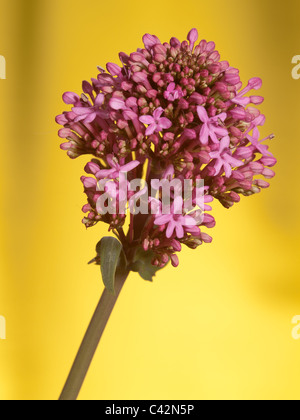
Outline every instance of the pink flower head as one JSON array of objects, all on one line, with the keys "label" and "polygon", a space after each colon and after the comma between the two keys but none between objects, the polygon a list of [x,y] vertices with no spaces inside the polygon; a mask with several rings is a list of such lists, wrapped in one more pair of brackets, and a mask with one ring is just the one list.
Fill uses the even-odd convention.
[{"label": "pink flower head", "polygon": [[[174,37],[162,43],[156,35],[145,34],[143,38],[144,45],[140,45],[135,51],[119,53],[120,64],[107,63],[106,68],[98,67],[98,74],[82,84],[82,93],[65,92],[63,102],[71,108],[56,116],[56,121],[61,127],[58,136],[64,140],[60,147],[73,159],[86,154],[94,158],[84,167],[89,176],[82,177],[87,203],[83,208],[85,215],[83,222],[87,228],[101,221],[108,224],[110,230],[116,231],[128,256],[133,255],[138,247],[152,252],[154,266],[163,267],[170,260],[174,266],[178,265],[177,253],[185,245],[193,249],[213,239],[201,229],[214,228],[215,218],[205,212],[213,210],[209,203],[217,199],[224,207],[229,208],[240,201],[241,195],[250,196],[269,186],[268,182],[260,178],[271,179],[275,174],[270,168],[276,164],[276,159],[269,150],[267,143],[273,136],[260,140],[259,128],[266,122],[258,107],[264,99],[257,92],[263,83],[259,77],[251,78],[244,88],[240,76],[239,69],[232,67],[228,61],[223,60],[213,41],[198,40],[198,32],[194,27],[182,41]],[[162,192],[158,190],[158,197],[142,198],[147,189],[142,186],[135,192],[130,189],[131,181],[146,179],[148,188],[155,179],[158,183],[179,181],[170,194],[171,209],[170,214],[162,214]],[[120,198],[126,200],[126,207],[137,204],[156,211],[146,214],[131,214],[128,232],[123,232],[127,215],[117,207],[115,214],[99,215],[105,193],[114,202]],[[185,183],[189,183],[193,186],[188,198],[178,199],[178,192]],[[106,182],[102,192],[97,187],[100,181]],[[198,179],[205,180],[205,185],[199,188],[197,184]],[[188,199],[192,204],[186,205]]]},{"label": "pink flower head", "polygon": [[226,128],[221,126],[219,122],[220,121],[224,122],[227,116],[226,113],[222,113],[214,117],[209,118],[206,110],[204,106],[197,106],[197,112],[200,120],[203,124],[201,128],[199,137],[200,141],[203,145],[208,145],[209,138],[215,143],[219,142],[218,138],[226,136],[228,132]]},{"label": "pink flower head", "polygon": [[153,116],[149,115],[143,116],[139,118],[140,122],[141,122],[148,125],[147,129],[145,134],[148,136],[156,132],[160,132],[164,130],[164,129],[168,129],[172,126],[172,122],[168,119],[160,116],[164,113],[163,107],[159,107],[154,111]]}]

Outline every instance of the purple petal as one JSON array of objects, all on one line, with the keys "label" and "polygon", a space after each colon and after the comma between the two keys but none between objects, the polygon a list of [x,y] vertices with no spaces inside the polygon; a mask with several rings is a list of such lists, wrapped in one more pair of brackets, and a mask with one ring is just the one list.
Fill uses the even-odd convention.
[{"label": "purple petal", "polygon": [[153,117],[156,121],[157,120],[160,118],[164,111],[162,107],[160,107],[156,109],[155,110],[153,113]]},{"label": "purple petal", "polygon": [[86,115],[90,113],[93,113],[94,112],[93,109],[85,107],[73,107],[72,110],[76,115]]},{"label": "purple petal", "polygon": [[158,216],[155,220],[155,224],[159,226],[164,225],[170,222],[172,219],[171,215],[160,215],[162,216]]},{"label": "purple petal", "polygon": [[214,133],[220,136],[220,137],[224,137],[228,135],[228,132],[226,128],[220,127],[214,127],[213,129]]},{"label": "purple petal", "polygon": [[171,220],[168,225],[166,233],[166,236],[167,238],[171,238],[173,234],[175,227],[175,222],[172,220]]},{"label": "purple petal", "polygon": [[199,138],[201,143],[204,145],[206,145],[208,144],[209,130],[207,124],[203,124],[202,128],[201,129]]},{"label": "purple petal", "polygon": [[220,145],[220,151],[222,151],[227,148],[229,148],[230,142],[230,138],[229,136],[225,136],[227,137],[223,137],[221,140]]},{"label": "purple petal", "polygon": [[241,161],[228,154],[226,154],[224,158],[225,161],[231,165],[231,167],[239,167],[244,165],[244,162]]},{"label": "purple petal", "polygon": [[133,161],[125,165],[120,168],[120,172],[129,172],[141,164],[140,163],[139,161]]},{"label": "purple petal", "polygon": [[176,223],[176,235],[178,239],[180,239],[184,237],[184,230],[181,224],[180,223]]},{"label": "purple petal", "polygon": [[[215,127],[211,127],[209,130],[209,136],[214,143],[219,143],[219,141],[215,133]],[[227,132],[226,130],[226,134],[228,134]]]},{"label": "purple petal", "polygon": [[228,178],[230,178],[232,174],[232,169],[230,164],[226,162],[224,164],[225,176]]},{"label": "purple petal", "polygon": [[84,120],[84,122],[88,124],[89,123],[93,122],[96,118],[97,117],[97,113],[95,112],[93,112],[88,115],[87,116]]},{"label": "purple petal", "polygon": [[161,129],[168,129],[172,126],[172,122],[168,119],[164,117],[162,119],[161,117],[158,123],[158,127]]},{"label": "purple petal", "polygon": [[200,119],[203,123],[207,123],[209,120],[207,112],[204,106],[198,106],[197,108],[197,112]]},{"label": "purple petal", "polygon": [[220,159],[219,158],[216,162],[215,166],[214,167],[215,171],[215,175],[219,175],[220,172],[222,168],[223,164],[222,160]]},{"label": "purple petal", "polygon": [[139,119],[139,121],[143,123],[144,124],[150,124],[154,123],[154,118],[152,116],[146,115],[145,116],[141,116]]},{"label": "purple petal", "polygon": [[154,123],[150,125],[149,126],[146,130],[145,134],[147,135],[145,136],[149,136],[151,135],[156,131],[157,127],[158,126]]}]

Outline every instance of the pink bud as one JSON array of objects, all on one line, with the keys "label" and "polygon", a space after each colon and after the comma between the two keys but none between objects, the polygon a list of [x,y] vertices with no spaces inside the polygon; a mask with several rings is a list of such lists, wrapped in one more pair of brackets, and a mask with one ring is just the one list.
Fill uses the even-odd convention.
[{"label": "pink bud", "polygon": [[60,145],[60,149],[66,151],[66,150],[70,150],[73,146],[73,144],[69,142],[65,143],[63,143]]},{"label": "pink bud", "polygon": [[238,74],[235,74],[227,72],[226,71],[224,79],[226,83],[228,83],[230,85],[235,85],[240,82],[240,78]]},{"label": "pink bud", "polygon": [[194,28],[188,33],[187,38],[190,43],[191,49],[192,51],[195,43],[198,39],[198,33],[197,29]]},{"label": "pink bud", "polygon": [[178,268],[179,263],[179,259],[177,255],[176,254],[172,254],[174,255],[171,255],[171,260],[172,266],[176,268],[177,266]]},{"label": "pink bud", "polygon": [[89,162],[85,167],[85,171],[86,173],[95,175],[100,169],[99,165],[94,162]]},{"label": "pink bud", "polygon": [[249,86],[253,89],[256,90],[260,89],[262,86],[262,80],[259,78],[253,78],[249,80],[248,85]]},{"label": "pink bud", "polygon": [[252,104],[259,105],[263,103],[264,102],[264,98],[260,96],[250,96],[250,100]]},{"label": "pink bud", "polygon": [[160,44],[156,44],[158,45],[155,45],[153,49],[154,53],[164,55],[162,56],[166,57],[166,53],[167,51],[164,45]]},{"label": "pink bud", "polygon": [[180,42],[177,38],[173,37],[172,39],[171,37],[170,43],[171,47],[176,48],[180,47],[181,43]]},{"label": "pink bud", "polygon": [[205,233],[202,233],[201,231],[201,240],[206,243],[211,243],[212,241],[212,237]]},{"label": "pink bud", "polygon": [[244,109],[240,107],[238,107],[230,111],[230,115],[235,119],[237,120],[241,120],[245,119],[246,115],[246,113]]},{"label": "pink bud", "polygon": [[83,176],[82,178],[81,176],[81,180],[85,188],[89,189],[94,188],[97,186],[97,181],[93,178]]},{"label": "pink bud", "polygon": [[275,158],[272,156],[265,156],[261,158],[260,161],[264,166],[273,167],[277,162],[276,158]]},{"label": "pink bud", "polygon": [[65,114],[60,115],[56,116],[55,120],[57,124],[62,125],[64,125],[68,123],[69,122],[68,119],[67,119]]},{"label": "pink bud", "polygon": [[68,128],[64,128],[60,130],[59,130],[58,134],[60,138],[65,138],[69,137],[72,133],[72,131]]},{"label": "pink bud", "polygon": [[205,97],[200,94],[196,92],[194,92],[190,97],[189,99],[191,103],[195,103],[199,105],[201,105],[205,103],[206,101]]},{"label": "pink bud", "polygon": [[150,49],[157,44],[161,44],[160,40],[154,35],[146,34],[143,37],[143,41],[146,49]]},{"label": "pink bud", "polygon": [[275,176],[275,172],[272,170],[268,168],[265,168],[262,173],[262,174],[265,178],[270,179],[274,177]]},{"label": "pink bud", "polygon": [[116,76],[120,75],[121,71],[121,69],[117,64],[113,63],[107,63],[106,67],[108,71],[112,76]]},{"label": "pink bud", "polygon": [[134,73],[132,77],[133,81],[137,83],[141,83],[145,81],[146,79],[147,81],[147,74],[143,72],[137,72],[135,73]]},{"label": "pink bud", "polygon": [[267,188],[271,185],[269,183],[263,180],[256,180],[256,185],[261,188]]},{"label": "pink bud", "polygon": [[71,92],[67,92],[63,94],[63,100],[65,104],[74,104],[80,100],[80,97],[75,93]]},{"label": "pink bud", "polygon": [[158,63],[162,63],[164,62],[166,58],[165,55],[159,54],[155,54],[154,56],[154,60],[158,62]]}]

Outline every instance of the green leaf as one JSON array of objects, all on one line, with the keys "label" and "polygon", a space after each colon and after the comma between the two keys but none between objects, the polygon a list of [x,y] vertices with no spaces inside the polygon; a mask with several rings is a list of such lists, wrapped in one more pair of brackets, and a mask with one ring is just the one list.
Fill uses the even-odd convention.
[{"label": "green leaf", "polygon": [[121,243],[115,238],[111,237],[105,237],[96,245],[96,251],[100,258],[100,264],[102,276],[103,281],[105,286],[111,293],[115,294],[115,276],[116,272],[119,262],[123,247]]},{"label": "green leaf", "polygon": [[133,263],[130,268],[133,272],[138,272],[141,277],[145,280],[153,282],[153,277],[157,276],[156,275],[156,274],[161,268],[152,265],[152,260],[154,259],[155,255],[153,251],[145,251],[141,248],[139,248],[136,253]]}]

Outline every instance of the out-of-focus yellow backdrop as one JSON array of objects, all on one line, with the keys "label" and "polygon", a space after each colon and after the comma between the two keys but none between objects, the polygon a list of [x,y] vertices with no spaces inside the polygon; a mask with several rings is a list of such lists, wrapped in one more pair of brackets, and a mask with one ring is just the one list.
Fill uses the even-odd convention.
[{"label": "out-of-focus yellow backdrop", "polygon": [[98,225],[87,232],[81,223],[81,206],[86,203],[80,179],[86,157],[71,162],[60,149],[54,116],[65,109],[60,96],[67,90],[81,92],[81,81],[97,75],[96,66],[118,60],[118,51],[131,52],[142,45],[141,36],[148,31],[167,42],[173,35],[184,40],[191,27],[197,27],[202,38],[215,41],[222,57],[240,70],[243,81],[254,76],[263,77],[265,102],[261,108],[268,118],[263,134],[276,133],[271,149],[279,160],[271,188],[251,198],[243,198],[241,203],[229,211],[216,204],[214,209],[217,225],[211,232],[215,241],[194,251],[186,249],[180,254],[180,266],[176,269],[170,267],[159,273],[153,284],[146,283],[134,274],[130,276],[114,312],[80,394],[80,399],[298,399],[300,395],[300,342],[292,339],[292,318],[300,313],[299,230],[300,82],[291,78],[292,57],[300,53],[299,0],[208,1],[174,0],[143,2],[135,0],[108,2],[97,0],[0,0],[0,52],[7,60],[7,80],[0,80],[1,151],[0,156],[1,187],[0,206],[1,218],[0,313],[7,321],[7,340],[0,340],[0,399],[57,399],[103,288],[98,267],[86,265],[94,255],[95,244],[106,232],[106,226]]}]

